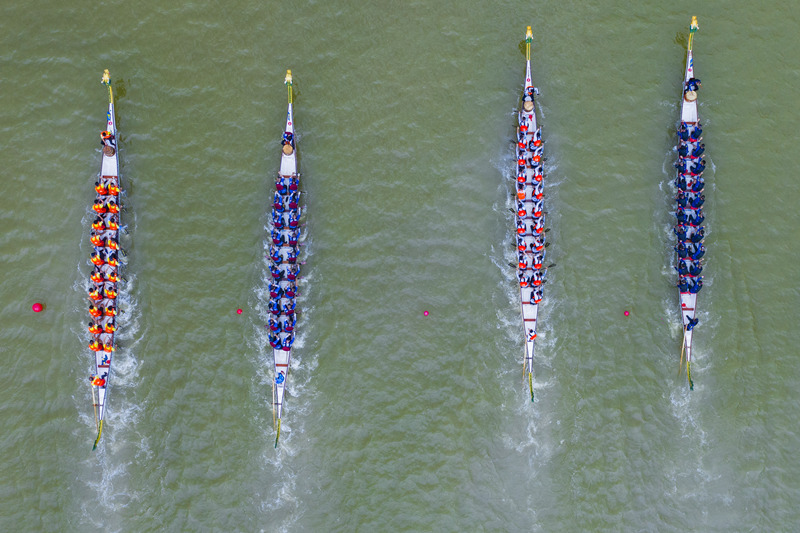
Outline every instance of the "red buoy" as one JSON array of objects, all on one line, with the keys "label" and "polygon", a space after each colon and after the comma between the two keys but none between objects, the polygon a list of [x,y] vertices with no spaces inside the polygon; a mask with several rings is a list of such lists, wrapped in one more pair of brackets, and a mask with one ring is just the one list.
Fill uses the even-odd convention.
[{"label": "red buoy", "polygon": [[41,303],[37,302],[32,305],[32,310],[36,313],[43,311],[44,307]]}]

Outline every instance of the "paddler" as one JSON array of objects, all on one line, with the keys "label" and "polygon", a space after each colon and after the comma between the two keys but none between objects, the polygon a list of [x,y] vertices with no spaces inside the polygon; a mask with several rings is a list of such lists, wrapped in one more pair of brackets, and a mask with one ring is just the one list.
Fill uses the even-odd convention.
[{"label": "paddler", "polygon": [[700,243],[696,250],[690,256],[691,260],[695,261],[700,259],[704,256],[705,252],[705,250],[702,244],[703,243]]},{"label": "paddler", "polygon": [[701,207],[704,203],[705,199],[705,196],[701,194],[697,195],[696,195],[691,199],[690,204],[691,207],[696,209]]},{"label": "paddler", "polygon": [[298,190],[299,186],[299,180],[298,178],[293,176],[290,179],[289,187],[288,187],[290,191],[294,191]]},{"label": "paddler", "polygon": [[102,333],[103,331],[101,326],[100,325],[93,322],[89,322],[88,325],[88,330],[90,334],[94,335],[98,335]]},{"label": "paddler", "polygon": [[684,261],[680,261],[676,267],[675,268],[675,269],[681,277],[685,276],[689,274],[689,271],[685,262]]},{"label": "paddler", "polygon": [[678,282],[677,286],[679,287],[679,292],[683,293],[687,293],[689,289],[687,279],[683,277],[681,277]]},{"label": "paddler", "polygon": [[107,184],[102,181],[98,180],[95,184],[95,189],[96,193],[100,196],[104,196],[109,194]]},{"label": "paddler", "polygon": [[289,351],[290,350],[294,340],[294,336],[290,334],[289,334],[282,339],[281,344],[281,349],[285,351]]},{"label": "paddler", "polygon": [[689,318],[685,327],[686,332],[692,331],[693,328],[699,323],[699,319],[695,318]]},{"label": "paddler", "polygon": [[703,269],[700,261],[693,261],[690,266],[688,271],[690,276],[699,276],[702,272]]},{"label": "paddler", "polygon": [[694,243],[698,243],[702,241],[704,239],[704,235],[705,231],[703,226],[696,228],[696,229],[689,238],[690,242]]},{"label": "paddler", "polygon": [[697,227],[701,225],[705,219],[705,218],[702,213],[702,209],[698,209],[695,215],[690,218],[689,221],[689,225],[695,227]]},{"label": "paddler", "polygon": [[298,207],[299,195],[300,194],[296,191],[289,195],[289,201],[288,203],[289,209],[296,210]]},{"label": "paddler", "polygon": [[689,287],[689,292],[693,294],[695,294],[699,292],[702,288],[703,284],[702,280],[702,276],[699,276],[699,277],[695,279],[693,284]]},{"label": "paddler", "polygon": [[686,90],[689,91],[698,91],[701,86],[701,80],[693,77],[686,81]]},{"label": "paddler", "polygon": [[691,157],[695,158],[699,157],[704,153],[705,149],[705,145],[701,143],[700,143],[692,150]]},{"label": "paddler", "polygon": [[288,318],[284,320],[283,325],[283,330],[289,333],[293,332],[294,328],[296,324],[296,315],[292,315],[291,318],[291,323]]}]

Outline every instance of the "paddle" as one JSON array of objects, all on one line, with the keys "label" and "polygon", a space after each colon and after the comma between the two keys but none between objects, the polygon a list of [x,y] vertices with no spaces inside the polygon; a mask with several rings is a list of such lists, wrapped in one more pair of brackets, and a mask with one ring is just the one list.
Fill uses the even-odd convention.
[{"label": "paddle", "polygon": [[275,441],[274,448],[277,448],[280,432],[281,420],[278,420],[277,423],[277,432]]},{"label": "paddle", "polygon": [[684,355],[685,349],[686,329],[684,326],[683,331],[683,337],[681,350],[680,357],[678,375],[680,375],[682,368],[682,363]]}]

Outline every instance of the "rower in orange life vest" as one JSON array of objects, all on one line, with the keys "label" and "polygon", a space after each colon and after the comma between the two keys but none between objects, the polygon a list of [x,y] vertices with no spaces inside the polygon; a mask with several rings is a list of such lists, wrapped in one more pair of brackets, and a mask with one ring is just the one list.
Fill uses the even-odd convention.
[{"label": "rower in orange life vest", "polygon": [[105,323],[104,327],[103,332],[107,334],[113,334],[116,330],[116,328],[113,319]]},{"label": "rower in orange life vest", "polygon": [[543,296],[543,292],[541,288],[542,287],[537,287],[533,292],[532,298],[532,302],[533,304],[537,304],[541,303]]},{"label": "rower in orange life vest", "polygon": [[90,376],[89,378],[91,381],[92,386],[101,387],[99,388],[105,387],[106,383],[106,379],[109,373],[105,373],[101,376]]},{"label": "rower in orange life vest", "polygon": [[117,283],[119,280],[118,274],[114,271],[113,270],[107,274],[107,281],[113,283]]},{"label": "rower in orange life vest", "polygon": [[117,213],[119,212],[119,208],[117,204],[112,200],[106,204],[106,207],[109,213]]},{"label": "rower in orange life vest", "polygon": [[90,350],[95,352],[102,351],[102,345],[97,339],[93,339],[88,345]]},{"label": "rower in orange life vest", "polygon": [[112,303],[105,308],[104,312],[104,316],[109,317],[114,317],[118,314],[116,308]]},{"label": "rower in orange life vest", "polygon": [[112,287],[108,287],[104,290],[104,294],[105,298],[110,299],[114,299],[116,298],[118,294],[116,290]]},{"label": "rower in orange life vest", "polygon": [[100,325],[93,322],[89,322],[88,329],[89,333],[93,335],[97,335],[102,334],[103,330]]},{"label": "rower in orange life vest", "polygon": [[94,247],[102,247],[104,246],[104,242],[102,238],[98,235],[93,233],[90,237],[90,241]]},{"label": "rower in orange life vest", "polygon": [[96,181],[95,186],[96,193],[101,196],[104,196],[109,194],[108,188],[106,184],[104,182],[100,181]]},{"label": "rower in orange life vest", "polygon": [[103,315],[103,308],[101,307],[97,307],[93,305],[90,305],[89,310],[90,315],[95,318],[100,317]]},{"label": "rower in orange life vest", "polygon": [[99,216],[97,216],[94,220],[92,224],[92,230],[96,231],[97,232],[102,232],[106,230],[106,227],[103,218]]},{"label": "rower in orange life vest", "polygon": [[101,284],[105,282],[105,278],[103,274],[98,267],[95,267],[95,268],[90,276],[90,280],[94,283],[97,284]]},{"label": "rower in orange life vest", "polygon": [[111,147],[115,147],[115,137],[111,132],[107,131],[103,131],[100,133],[101,141],[101,145]]},{"label": "rower in orange life vest", "polygon": [[109,214],[106,219],[107,229],[111,231],[119,231],[118,219],[118,215],[114,214]]},{"label": "rower in orange life vest", "polygon": [[539,287],[542,283],[542,282],[544,275],[542,271],[540,270],[534,270],[531,276],[533,285]]},{"label": "rower in orange life vest", "polygon": [[99,199],[97,199],[93,204],[92,208],[96,213],[101,214],[108,212],[107,208],[103,202]]},{"label": "rower in orange life vest", "polygon": [[114,267],[118,266],[119,264],[116,252],[112,252],[108,254],[107,253],[106,261],[108,264]]},{"label": "rower in orange life vest", "polygon": [[89,298],[94,301],[99,301],[103,299],[103,297],[100,293],[100,289],[99,288],[95,288],[89,292]]}]

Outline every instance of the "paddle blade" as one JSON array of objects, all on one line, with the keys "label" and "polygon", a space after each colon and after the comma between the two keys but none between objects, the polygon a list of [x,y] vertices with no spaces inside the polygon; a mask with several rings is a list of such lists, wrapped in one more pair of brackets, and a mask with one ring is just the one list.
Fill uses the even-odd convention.
[{"label": "paddle blade", "polygon": [[98,443],[101,437],[103,425],[103,421],[101,420],[99,424],[99,427],[97,435],[92,448],[93,452],[97,447]]},{"label": "paddle blade", "polygon": [[280,432],[281,421],[282,420],[278,419],[277,424],[277,432],[274,447],[277,448]]},{"label": "paddle blade", "polygon": [[528,374],[529,380],[529,384],[531,397],[531,401],[534,402],[534,392],[532,382],[532,373],[530,373]]}]

